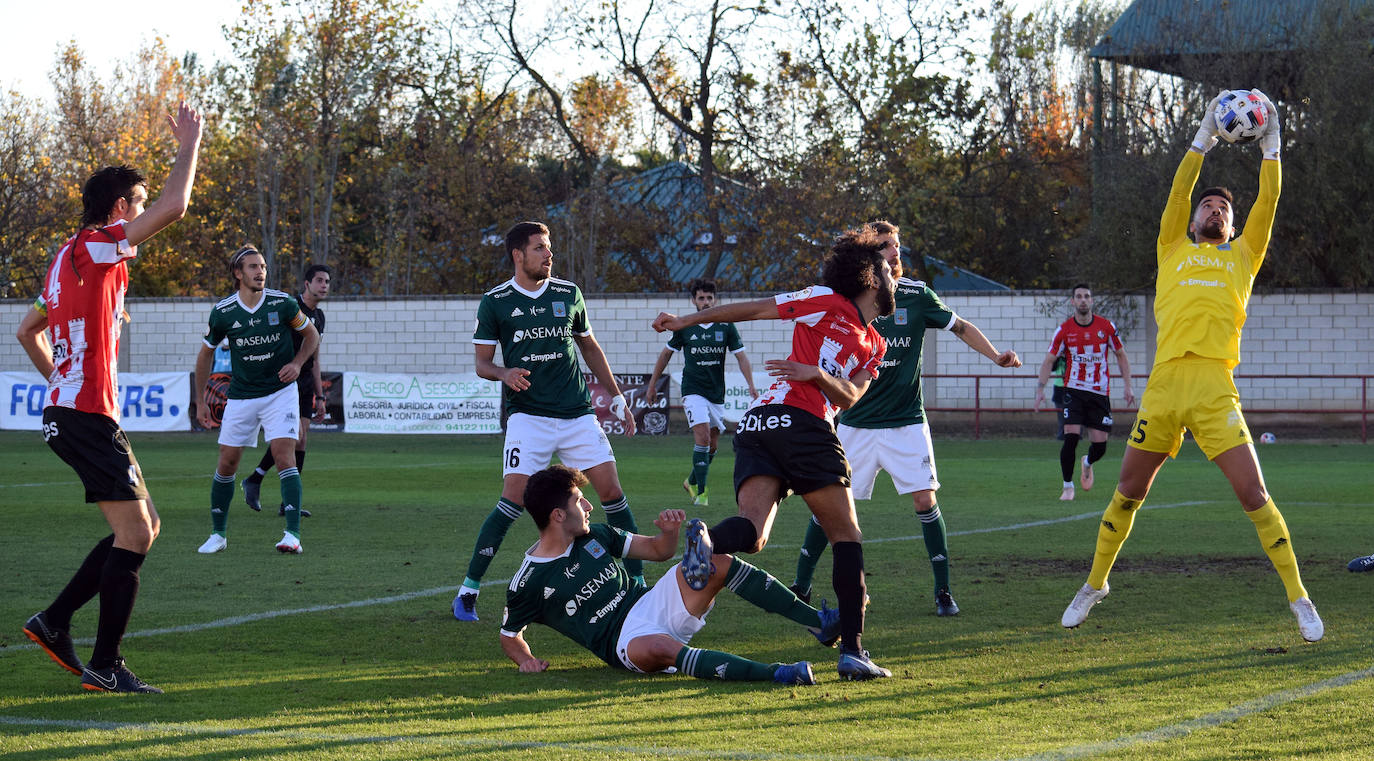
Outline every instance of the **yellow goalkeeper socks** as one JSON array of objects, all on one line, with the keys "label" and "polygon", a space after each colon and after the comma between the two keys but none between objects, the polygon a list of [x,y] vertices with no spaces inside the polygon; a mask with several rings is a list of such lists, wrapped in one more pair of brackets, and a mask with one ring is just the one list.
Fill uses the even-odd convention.
[{"label": "yellow goalkeeper socks", "polygon": [[1272,499],[1259,508],[1245,513],[1254,523],[1261,544],[1283,582],[1290,603],[1308,595],[1302,583],[1289,533],[1283,518]]},{"label": "yellow goalkeeper socks", "polygon": [[1143,500],[1129,499],[1115,490],[1111,501],[1104,512],[1100,525],[1092,567],[1087,583],[1095,589],[1101,589],[1106,583],[1108,575],[1114,563],[1119,550],[1131,531],[1135,515]]}]

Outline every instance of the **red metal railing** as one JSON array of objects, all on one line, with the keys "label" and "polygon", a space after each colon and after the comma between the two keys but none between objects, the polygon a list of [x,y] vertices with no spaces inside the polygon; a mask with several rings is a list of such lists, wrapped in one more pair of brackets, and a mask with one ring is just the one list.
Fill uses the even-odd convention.
[{"label": "red metal railing", "polygon": [[[1369,388],[1372,375],[1330,375],[1320,376],[1289,374],[1248,374],[1234,376],[1239,385],[1250,380],[1296,380],[1311,383],[1315,381],[1348,380],[1360,380],[1360,408],[1336,407],[1269,407],[1246,403],[1243,394],[1242,401],[1246,413],[1324,413],[1360,415],[1360,441],[1367,444],[1370,412]],[[974,439],[980,438],[982,413],[1033,412],[1031,405],[1011,407],[983,406],[981,396],[982,380],[986,378],[1002,384],[1012,380],[1027,380],[1027,397],[1033,399],[1035,375],[1011,375],[988,373],[984,374],[928,374],[924,376],[927,380],[973,379],[973,406],[928,405],[927,410],[943,412],[972,412],[974,419]],[[1133,380],[1146,380],[1148,374],[1132,374]],[[1054,411],[1047,392],[1045,410]],[[1144,383],[1137,383],[1137,396],[1144,391]],[[1118,408],[1122,412],[1135,412],[1135,408]]]}]

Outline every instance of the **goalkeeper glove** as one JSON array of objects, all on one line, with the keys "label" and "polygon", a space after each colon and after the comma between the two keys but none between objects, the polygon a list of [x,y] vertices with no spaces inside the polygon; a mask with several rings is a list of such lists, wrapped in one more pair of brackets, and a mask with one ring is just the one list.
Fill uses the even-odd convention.
[{"label": "goalkeeper glove", "polygon": [[1266,131],[1260,140],[1264,160],[1280,160],[1281,136],[1280,120],[1278,110],[1268,96],[1258,89],[1251,89],[1252,94],[1256,95],[1264,104],[1268,113],[1268,119]]},{"label": "goalkeeper glove", "polygon": [[1190,147],[1202,154],[1207,153],[1217,142],[1217,127],[1215,119],[1215,111],[1220,99],[1227,92],[1223,90],[1207,104],[1204,117]]}]

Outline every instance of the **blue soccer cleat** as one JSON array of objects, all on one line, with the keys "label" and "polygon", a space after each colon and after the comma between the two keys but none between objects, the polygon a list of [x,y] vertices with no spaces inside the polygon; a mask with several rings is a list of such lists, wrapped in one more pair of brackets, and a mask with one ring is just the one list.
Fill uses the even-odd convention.
[{"label": "blue soccer cleat", "polygon": [[806,627],[824,647],[834,647],[840,636],[840,615],[837,609],[829,608],[827,600],[822,600],[821,606],[818,612],[820,621],[820,627]]},{"label": "blue soccer cleat", "polygon": [[681,572],[690,588],[700,590],[705,588],[714,569],[711,560],[713,553],[711,540],[706,525],[700,519],[694,519],[688,522],[684,555],[680,565]]},{"label": "blue soccer cleat", "polygon": [[454,599],[452,605],[452,610],[455,620],[475,622],[479,620],[474,607],[479,593],[464,588]]},{"label": "blue soccer cleat", "polygon": [[1347,567],[1350,572],[1359,572],[1374,571],[1374,554],[1356,558],[1350,561]]},{"label": "blue soccer cleat", "polygon": [[773,675],[773,682],[788,685],[815,685],[816,681],[810,662],[801,661],[793,664],[780,664]]},{"label": "blue soccer cleat", "polygon": [[854,651],[842,649],[838,665],[838,672],[841,679],[852,681],[856,681],[891,677],[891,671],[877,666],[871,659],[867,650]]}]

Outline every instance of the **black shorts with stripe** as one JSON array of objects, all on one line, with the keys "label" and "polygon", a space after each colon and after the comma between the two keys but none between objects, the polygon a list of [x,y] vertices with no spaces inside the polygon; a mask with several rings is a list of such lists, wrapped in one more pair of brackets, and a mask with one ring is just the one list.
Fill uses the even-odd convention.
[{"label": "black shorts with stripe", "polygon": [[1062,414],[1064,425],[1078,425],[1102,431],[1110,432],[1113,423],[1110,406],[1110,398],[1104,395],[1078,389],[1066,389],[1066,399]]},{"label": "black shorts with stripe", "polygon": [[804,495],[835,483],[849,488],[851,472],[841,444],[832,425],[808,412],[789,405],[771,404],[754,408],[745,413],[736,430],[733,440],[735,455],[734,480],[736,495],[744,482],[753,476],[770,476],[781,480],[779,501],[791,493]]},{"label": "black shorts with stripe", "polygon": [[87,502],[146,500],[149,496],[141,471],[124,431],[110,418],[100,414],[83,412],[64,407],[50,406],[43,411],[43,435],[48,446],[77,473],[85,489]]}]

